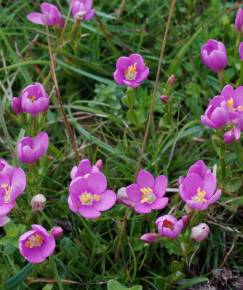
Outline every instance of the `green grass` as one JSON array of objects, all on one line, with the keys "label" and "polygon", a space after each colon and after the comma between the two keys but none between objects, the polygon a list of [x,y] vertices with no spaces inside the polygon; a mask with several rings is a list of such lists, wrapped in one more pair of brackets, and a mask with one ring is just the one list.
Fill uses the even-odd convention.
[{"label": "green grass", "polygon": [[[62,282],[51,285],[57,271],[59,279],[69,281],[62,285],[63,289],[107,289],[107,281],[113,279],[127,286],[141,285],[146,289],[179,289],[210,279],[213,270],[224,266],[239,273],[243,271],[242,248],[242,192],[242,165],[237,156],[234,145],[227,146],[227,173],[223,188],[224,194],[218,205],[205,212],[205,219],[210,226],[212,232],[209,239],[198,246],[195,252],[188,255],[184,267],[180,268],[181,257],[177,247],[168,241],[148,246],[144,245],[139,239],[142,234],[154,229],[154,221],[158,213],[147,216],[136,215],[133,211],[121,205],[117,205],[96,221],[85,220],[71,213],[67,204],[67,198],[70,169],[77,163],[66,132],[55,95],[52,93],[52,105],[46,116],[46,122],[37,129],[47,131],[50,137],[49,158],[43,159],[36,170],[25,167],[28,177],[28,184],[25,195],[18,200],[17,206],[11,213],[11,223],[0,231],[0,283],[18,283],[8,289],[60,289]],[[71,18],[65,36],[66,46],[57,49],[57,32],[50,28],[53,49],[57,56],[57,77],[68,118],[73,127],[82,158],[89,158],[94,162],[100,158],[105,162],[104,172],[108,178],[110,188],[117,190],[133,181],[145,130],[148,110],[150,105],[162,39],[169,11],[170,1],[150,0],[127,1],[120,18],[115,15],[121,1],[96,0],[95,5],[98,14],[93,20],[82,24],[82,39],[77,39],[76,50],[70,40],[72,23]],[[222,87],[216,75],[204,67],[200,60],[200,47],[209,37],[225,42],[229,59],[229,65],[225,73],[231,83],[236,83],[240,70],[240,66],[236,41],[237,36],[233,26],[236,7],[231,1],[180,0],[176,3],[165,51],[154,113],[154,119],[141,165],[156,175],[162,173],[168,175],[170,187],[177,187],[177,177],[185,174],[189,166],[198,159],[204,159],[210,167],[219,163],[211,131],[200,124],[200,116],[204,111],[210,98],[218,94]],[[30,11],[38,9],[40,1],[18,1],[0,0],[0,38],[2,58],[7,65],[0,64],[0,81],[8,93],[1,92],[5,120],[10,137],[7,139],[2,127],[0,139],[0,156],[12,162],[11,152],[20,136],[31,131],[31,120],[20,120],[11,112],[9,96],[17,96],[23,87],[33,82],[45,82],[45,88],[49,93],[53,92],[53,82],[49,76],[50,62],[44,28],[27,21],[26,16]],[[40,265],[28,266],[17,250],[17,241],[20,234],[29,229],[32,223],[42,223],[47,229],[59,223],[64,229],[64,236],[58,241],[54,257]],[[137,52],[143,55],[150,70],[150,77],[133,95],[133,110],[136,114],[136,118],[129,113],[124,101],[125,89],[115,85],[112,77],[117,57]],[[172,73],[176,75],[177,81],[171,93],[172,118],[168,118],[168,107],[159,101],[159,97],[165,91],[167,79]],[[29,202],[35,193],[44,193],[47,199],[47,205],[43,214],[32,214]],[[171,198],[169,209],[176,207],[176,215],[180,216],[184,210],[178,194],[169,194]],[[56,0],[53,4],[61,4],[63,14],[67,16],[68,6],[65,2]],[[223,266],[222,263],[233,243],[234,247]],[[181,282],[180,286],[168,286],[168,282]],[[18,277],[12,277],[22,270]]]}]

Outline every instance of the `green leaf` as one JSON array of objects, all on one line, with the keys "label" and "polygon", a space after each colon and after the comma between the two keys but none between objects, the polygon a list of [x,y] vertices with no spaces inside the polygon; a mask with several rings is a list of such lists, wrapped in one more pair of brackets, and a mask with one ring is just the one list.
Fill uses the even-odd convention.
[{"label": "green leaf", "polygon": [[109,282],[108,280],[107,286],[107,290],[142,290],[142,286],[138,285],[128,288],[120,284],[118,281],[114,280],[110,280]]},{"label": "green leaf", "polygon": [[197,284],[207,282],[209,281],[207,277],[195,277],[197,278],[183,279],[181,280],[179,284],[180,284],[179,288],[177,288],[178,290],[187,288]]},{"label": "green leaf", "polygon": [[25,267],[20,270],[22,271],[20,271],[16,274],[7,280],[5,284],[5,290],[16,290],[20,283],[22,283],[27,276],[32,272],[33,268],[32,264],[28,263]]}]

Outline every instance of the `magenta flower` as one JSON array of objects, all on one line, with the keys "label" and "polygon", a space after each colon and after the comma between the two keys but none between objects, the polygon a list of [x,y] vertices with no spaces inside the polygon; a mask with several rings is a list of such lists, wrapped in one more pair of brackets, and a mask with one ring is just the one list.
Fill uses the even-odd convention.
[{"label": "magenta flower", "polygon": [[100,217],[102,211],[105,211],[111,208],[115,204],[116,200],[116,194],[111,190],[107,190],[107,182],[106,178],[103,173],[98,172],[90,173],[86,178],[78,177],[71,181],[69,188],[69,194],[68,201],[69,207],[73,212],[77,213],[86,218],[91,219]]},{"label": "magenta flower", "polygon": [[243,60],[243,42],[241,42],[239,46],[239,52],[240,60]]},{"label": "magenta flower", "polygon": [[157,218],[156,222],[155,222],[160,236],[162,237],[166,237],[172,239],[173,239],[180,235],[180,234],[184,228],[184,224],[182,219],[178,220],[173,216],[168,214],[169,215],[160,216],[162,217]]},{"label": "magenta flower", "polygon": [[117,193],[117,202],[118,202],[129,207],[134,207],[134,205],[135,203],[129,199],[127,194],[126,187],[123,187],[119,189]]},{"label": "magenta flower", "polygon": [[225,143],[229,143],[240,138],[240,134],[243,130],[243,85],[235,89],[230,85],[226,85],[223,89],[219,96],[214,97],[210,102],[208,107],[204,114],[201,118],[201,122],[208,127],[216,129],[225,127],[227,126],[232,128],[224,134],[224,139]]},{"label": "magenta flower", "polygon": [[92,9],[93,4],[93,0],[75,0],[71,1],[72,8],[71,6],[71,8],[72,14],[75,20],[78,21],[85,21],[89,20],[95,16],[95,11],[96,10]]},{"label": "magenta flower", "polygon": [[17,144],[17,153],[19,160],[23,163],[31,164],[35,162],[45,155],[47,152],[48,148],[49,140],[48,136],[46,132],[40,132],[35,138],[29,137],[24,137],[19,140]]},{"label": "magenta flower", "polygon": [[237,31],[242,32],[243,32],[243,9],[241,8],[239,8],[236,15],[235,22],[235,26]]},{"label": "magenta flower", "polygon": [[63,27],[65,22],[61,15],[61,13],[58,8],[58,7],[52,4],[45,2],[40,5],[41,11],[41,13],[36,12],[32,12],[27,15],[27,19],[33,23],[43,25],[52,26],[56,26],[61,28]]},{"label": "magenta flower", "polygon": [[[11,169],[7,168],[3,169],[0,174],[0,217],[3,217],[7,215],[12,209],[14,207],[16,198],[24,192],[26,185],[26,176],[24,172],[21,168],[17,168],[11,167]],[[8,166],[7,164],[6,167]]]},{"label": "magenta flower", "polygon": [[200,224],[192,228],[191,233],[191,238],[197,241],[198,242],[200,242],[206,239],[208,236],[210,232],[210,229],[208,225],[204,223],[200,223]]},{"label": "magenta flower", "polygon": [[224,98],[221,96],[215,96],[210,102],[208,107],[205,112],[203,116],[201,116],[201,121],[205,126],[216,129],[224,127],[228,122],[229,120],[228,112],[227,107],[223,106],[221,106],[221,103],[224,102]]},{"label": "magenta flower", "polygon": [[12,105],[12,110],[17,114],[19,114],[23,112],[31,114],[33,116],[35,116],[46,111],[48,109],[49,103],[50,98],[49,97],[45,91],[43,85],[39,83],[35,83],[26,87],[21,93],[20,97],[14,97],[12,100],[11,107]]},{"label": "magenta flower", "polygon": [[82,177],[87,178],[91,173],[100,172],[100,169],[96,166],[98,165],[92,165],[90,161],[91,160],[86,159],[82,159],[84,160],[81,160],[78,166],[74,166],[71,171],[71,179],[74,179],[78,177]]},{"label": "magenta flower", "polygon": [[209,39],[201,48],[201,59],[204,65],[205,65],[214,72],[217,73],[222,70],[227,66],[227,54],[226,49],[223,43],[219,41],[213,39]]},{"label": "magenta flower", "polygon": [[209,205],[215,203],[221,196],[221,190],[216,190],[217,181],[215,176],[202,160],[199,160],[190,167],[187,173],[187,177],[179,177],[179,190],[181,199],[186,202],[189,208],[201,211],[207,209]]},{"label": "magenta flower", "polygon": [[129,200],[134,204],[135,211],[141,214],[147,214],[154,210],[158,210],[162,209],[166,207],[168,203],[168,198],[164,196],[166,192],[167,184],[167,177],[163,175],[158,176],[155,180],[151,173],[146,170],[140,170],[138,173],[135,184],[131,184],[126,188],[126,192]]},{"label": "magenta flower", "polygon": [[155,233],[147,233],[143,235],[140,238],[140,240],[148,244],[150,244],[158,241],[159,237],[159,234]]},{"label": "magenta flower", "polygon": [[29,231],[20,236],[19,243],[19,247],[20,253],[25,259],[34,264],[41,263],[46,260],[46,258],[50,256],[53,252],[55,248],[55,239],[52,235],[47,232],[45,228],[40,225],[32,225],[32,230]]},{"label": "magenta flower", "polygon": [[137,54],[132,54],[128,57],[121,57],[117,60],[116,65],[116,70],[113,75],[114,78],[118,85],[125,85],[129,87],[135,88],[137,87],[148,77],[149,73],[149,68],[145,65],[144,60],[141,55]]}]

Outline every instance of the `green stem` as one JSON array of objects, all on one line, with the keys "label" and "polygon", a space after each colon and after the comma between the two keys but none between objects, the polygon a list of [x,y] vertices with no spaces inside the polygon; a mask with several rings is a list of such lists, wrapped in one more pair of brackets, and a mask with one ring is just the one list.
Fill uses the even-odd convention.
[{"label": "green stem", "polygon": [[226,169],[225,160],[225,146],[223,143],[220,148],[220,167],[221,175],[222,183],[223,183],[225,176]]}]

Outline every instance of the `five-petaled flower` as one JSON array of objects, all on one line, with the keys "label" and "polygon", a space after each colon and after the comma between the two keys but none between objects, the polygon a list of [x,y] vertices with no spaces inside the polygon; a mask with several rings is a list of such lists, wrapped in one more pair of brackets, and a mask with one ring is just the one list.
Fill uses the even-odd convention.
[{"label": "five-petaled flower", "polygon": [[184,224],[183,219],[178,220],[173,216],[168,214],[157,218],[157,219],[155,223],[157,227],[158,232],[161,237],[167,237],[173,239],[180,235],[180,234],[184,228]]},{"label": "five-petaled flower", "polygon": [[116,65],[116,70],[113,75],[114,78],[118,85],[125,85],[129,87],[135,88],[137,87],[148,77],[149,73],[149,68],[145,65],[144,60],[141,55],[137,54],[132,54],[128,57],[121,57],[117,60]]},{"label": "five-petaled flower", "polygon": [[28,20],[35,24],[37,24],[51,26],[63,27],[65,22],[61,15],[61,14],[57,6],[54,5],[46,2],[45,2],[40,5],[41,11],[41,13],[37,12],[32,12],[27,15]]},{"label": "five-petaled flower", "polygon": [[215,175],[211,171],[205,164],[202,160],[199,160],[189,168],[186,177],[179,177],[179,190],[182,200],[186,202],[189,208],[201,211],[207,209],[209,205],[215,203],[221,196],[221,190],[217,189],[216,191],[217,180]]},{"label": "five-petaled flower", "polygon": [[91,219],[100,217],[102,211],[105,211],[109,209],[115,204],[116,200],[116,194],[111,190],[107,190],[107,181],[105,176],[100,172],[94,172],[85,177],[80,176],[71,181],[69,188],[69,192],[68,203],[70,208],[73,212],[77,213],[86,218]]},{"label": "five-petaled flower", "polygon": [[35,83],[30,85],[23,89],[19,97],[14,97],[12,100],[11,107],[12,105],[12,110],[17,114],[23,113],[23,112],[31,114],[33,117],[41,113],[45,112],[48,108],[50,99],[44,88],[42,84],[39,83]]},{"label": "five-petaled flower", "polygon": [[95,11],[96,10],[92,9],[93,4],[93,0],[72,0],[71,3],[71,8],[72,14],[75,20],[78,21],[86,21],[92,19],[95,15]]},{"label": "five-petaled flower", "polygon": [[135,211],[141,214],[148,214],[153,210],[157,210],[162,209],[166,207],[168,203],[168,198],[164,196],[166,192],[167,184],[167,180],[166,176],[162,175],[158,176],[159,177],[154,178],[151,173],[146,170],[141,169],[138,173],[136,179],[136,183],[129,185],[126,189],[127,198],[129,199],[134,206]]},{"label": "five-petaled flower", "polygon": [[32,225],[32,230],[29,231],[20,236],[19,241],[19,247],[20,253],[25,259],[34,264],[43,262],[48,257],[52,254],[54,250],[56,245],[54,236],[53,235],[48,233],[46,229],[40,225]]}]

